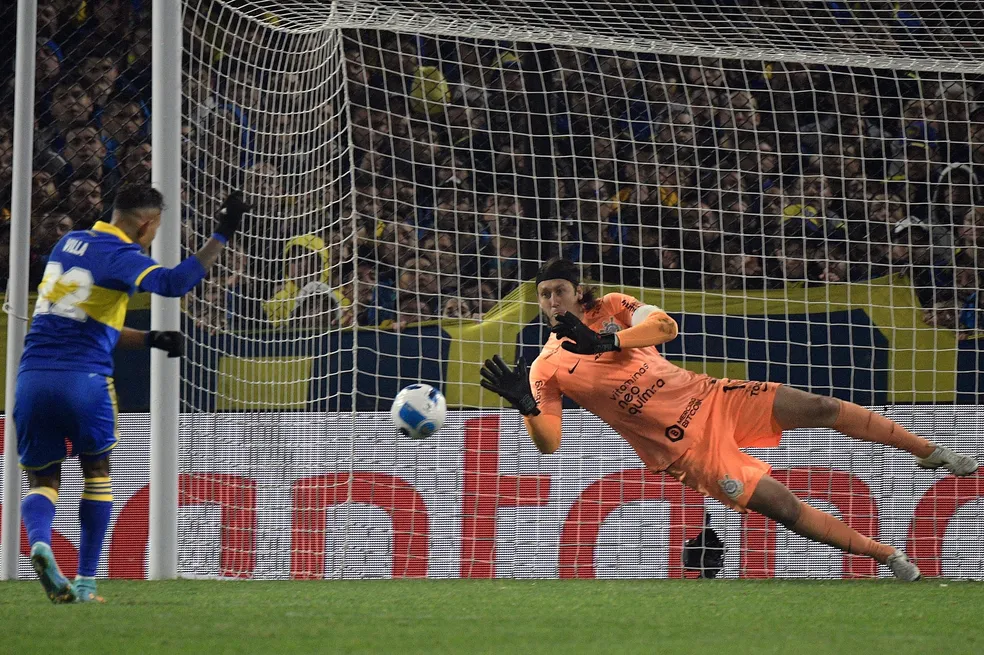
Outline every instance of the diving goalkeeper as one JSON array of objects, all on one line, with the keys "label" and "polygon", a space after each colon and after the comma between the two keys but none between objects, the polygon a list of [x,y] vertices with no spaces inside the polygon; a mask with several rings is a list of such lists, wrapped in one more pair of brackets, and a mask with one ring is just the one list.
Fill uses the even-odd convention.
[{"label": "diving goalkeeper", "polygon": [[[97,601],[95,576],[112,510],[112,496],[109,461],[110,451],[117,445],[116,398],[112,377],[114,348],[158,348],[177,358],[183,353],[183,337],[178,331],[139,331],[123,325],[129,298],[137,290],[179,298],[199,284],[237,230],[248,208],[238,193],[230,194],[219,211],[215,233],[195,254],[168,270],[145,254],[161,223],[163,196],[149,185],[122,186],[116,195],[111,223],[97,222],[90,230],[69,232],[54,247],[39,286],[33,321],[26,339],[17,379],[13,414],[17,432],[17,449],[21,467],[26,470],[30,489],[20,505],[30,544],[31,563],[52,602]],[[73,583],[63,576],[49,547],[61,478],[61,464],[67,455],[67,440],[78,457],[85,482],[79,505],[80,536],[77,577]]]},{"label": "diving goalkeeper", "polygon": [[896,577],[909,582],[920,579],[920,571],[904,552],[860,534],[837,518],[803,503],[786,487],[770,476],[771,466],[739,450],[748,447],[776,447],[784,430],[806,427],[830,427],[856,439],[893,446],[913,454],[922,468],[944,467],[959,477],[972,474],[979,467],[975,459],[933,444],[888,419],[852,403],[773,383],[717,379],[683,369],[667,361],[655,347],[677,337],[677,323],[660,309],[623,294],[611,293],[598,300],[580,282],[576,264],[559,258],[543,265],[536,278],[539,307],[550,323],[552,334],[528,372],[523,359],[511,370],[498,355],[484,363],[481,385],[504,398],[523,414],[527,429],[539,451],[552,454],[560,446],[562,394],[605,421],[631,445],[648,469],[666,472],[682,483],[740,512],[757,511],[800,535],[854,554],[866,555],[889,567]]}]

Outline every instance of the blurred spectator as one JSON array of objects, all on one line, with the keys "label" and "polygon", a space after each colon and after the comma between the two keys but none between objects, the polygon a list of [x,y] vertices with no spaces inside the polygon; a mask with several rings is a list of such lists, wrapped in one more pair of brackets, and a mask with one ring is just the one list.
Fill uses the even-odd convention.
[{"label": "blurred spectator", "polygon": [[277,327],[321,328],[338,327],[343,320],[342,309],[352,303],[330,285],[332,277],[332,268],[328,249],[323,239],[313,234],[305,234],[290,239],[284,249],[284,283],[264,305],[267,318],[271,324]]},{"label": "blurred spectator", "polygon": [[[51,40],[45,40],[39,36],[36,52],[36,92],[40,97],[49,93],[60,78],[62,71],[62,64],[64,56],[58,44]],[[47,9],[42,6],[39,10],[39,34],[43,28],[41,19]]]},{"label": "blurred spectator", "polygon": [[116,90],[116,84],[120,74],[115,57],[109,54],[102,54],[97,50],[87,54],[79,67],[82,82],[95,106],[97,111],[102,111],[106,106],[109,100]]},{"label": "blurred spectator", "polygon": [[442,314],[444,318],[472,319],[473,315],[471,307],[471,303],[467,300],[459,298],[450,298],[445,303]]},{"label": "blurred spectator", "polygon": [[107,152],[105,161],[107,169],[113,169],[118,165],[118,149],[122,146],[126,146],[147,136],[145,127],[146,119],[143,106],[135,100],[129,100],[118,96],[109,99],[102,109],[100,120],[101,127],[100,136]]},{"label": "blurred spectator", "polygon": [[29,272],[29,284],[32,289],[40,284],[50,253],[57,242],[66,234],[73,229],[73,220],[69,215],[59,212],[52,212],[41,216],[36,222],[32,220],[32,227]]},{"label": "blurred spectator", "polygon": [[121,181],[128,184],[137,183],[149,183],[151,179],[152,165],[152,146],[147,140],[133,143],[120,149],[121,155],[118,170]]},{"label": "blurred spectator", "polygon": [[65,135],[64,156],[67,166],[63,172],[64,178],[76,180],[87,178],[97,181],[101,181],[103,176],[103,161],[106,155],[106,148],[101,139],[97,128],[92,125],[76,125],[69,129]]},{"label": "blurred spectator", "polygon": [[46,171],[40,170],[35,170],[32,176],[32,193],[31,206],[33,212],[42,214],[52,210],[62,201],[56,183],[55,177]]},{"label": "blurred spectator", "polygon": [[[232,21],[221,4],[184,13],[187,64],[183,99],[182,154],[187,165],[183,233],[188,243],[206,236],[217,187],[243,186],[259,219],[245,230],[250,277],[234,272],[199,295],[187,310],[215,330],[239,329],[235,316],[263,300],[270,325],[324,329],[354,324],[398,328],[432,317],[480,317],[531,274],[546,252],[564,252],[605,285],[750,290],[858,281],[892,272],[910,276],[933,324],[965,330],[976,309],[977,269],[984,264],[984,177],[984,81],[973,76],[625,53],[557,46],[531,54],[528,44],[420,38],[383,31],[342,31],[348,104],[306,91],[312,70],[262,65],[276,48],[260,21]],[[121,181],[150,181],[149,94],[151,43],[147,2],[119,0],[79,3],[40,1],[37,62],[38,124],[32,180],[32,255],[41,263],[54,237],[73,219],[83,229],[104,216]],[[0,106],[0,217],[9,219],[12,156],[9,102]],[[886,46],[910,43],[922,26],[909,18],[903,28],[880,35]],[[545,99],[524,91],[534,64],[544,64]],[[834,18],[851,26],[872,13],[839,5]],[[283,281],[274,289],[280,257],[268,244],[284,242]]]},{"label": "blurred spectator", "polygon": [[[422,305],[426,305],[427,309],[424,315],[433,315],[437,313],[440,301],[440,287],[434,264],[431,259],[420,256],[401,263],[401,271],[398,281],[398,288],[400,292],[405,292],[412,295]],[[401,293],[400,301],[402,306],[404,293]]]},{"label": "blurred spectator", "polygon": [[99,182],[93,179],[84,178],[77,179],[70,183],[67,201],[67,205],[78,229],[88,229],[97,221],[108,218],[102,195],[102,190]]},{"label": "blurred spectator", "polygon": [[81,82],[62,81],[55,86],[51,93],[49,114],[50,120],[47,130],[42,134],[42,147],[51,147],[59,152],[64,147],[69,129],[76,127],[83,127],[89,124],[93,116],[94,107],[92,99]]},{"label": "blurred spectator", "polygon": [[392,328],[396,330],[401,330],[411,325],[429,320],[435,317],[435,313],[431,305],[423,299],[415,294],[410,293],[401,296],[398,311],[398,319]]}]

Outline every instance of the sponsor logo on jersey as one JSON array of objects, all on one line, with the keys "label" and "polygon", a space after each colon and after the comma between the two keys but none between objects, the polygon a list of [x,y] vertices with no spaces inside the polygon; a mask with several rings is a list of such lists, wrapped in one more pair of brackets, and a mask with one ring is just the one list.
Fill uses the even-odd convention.
[{"label": "sponsor logo on jersey", "polygon": [[677,442],[684,438],[685,434],[685,430],[679,425],[673,425],[666,428],[664,435],[670,442]]},{"label": "sponsor logo on jersey", "polygon": [[702,404],[702,400],[695,398],[691,398],[686,408],[677,420],[677,424],[682,428],[685,428],[689,426],[691,421],[701,408]]},{"label": "sponsor logo on jersey", "polygon": [[545,383],[541,380],[536,380],[534,383],[534,398],[537,404],[539,405],[541,401],[542,392],[542,388]]},{"label": "sponsor logo on jersey", "polygon": [[644,381],[640,383],[640,379],[650,370],[649,363],[645,363],[618,387],[611,392],[610,397],[618,406],[632,414],[638,414],[646,403],[654,397],[658,389],[666,385],[662,377],[652,382]]},{"label": "sponsor logo on jersey", "polygon": [[599,333],[604,334],[610,334],[617,333],[620,329],[613,316],[603,323]]},{"label": "sponsor logo on jersey", "polygon": [[634,313],[640,306],[641,308],[641,303],[637,301],[631,301],[626,299],[622,299],[621,304],[624,310]]},{"label": "sponsor logo on jersey", "polygon": [[578,360],[569,370],[569,374],[573,374],[575,371],[581,360]]},{"label": "sponsor logo on jersey", "polygon": [[744,490],[744,484],[739,480],[733,479],[727,474],[724,479],[718,481],[718,483],[724,493],[733,500],[738,500],[741,496]]}]

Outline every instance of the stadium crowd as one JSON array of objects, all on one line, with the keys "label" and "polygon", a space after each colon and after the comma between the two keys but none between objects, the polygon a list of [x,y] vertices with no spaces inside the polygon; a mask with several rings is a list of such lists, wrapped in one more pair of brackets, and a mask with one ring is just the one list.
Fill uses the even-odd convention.
[{"label": "stadium crowd", "polygon": [[[984,249],[984,79],[957,75],[639,54],[460,39],[431,39],[378,31],[352,31],[342,34],[347,86],[321,95],[294,92],[340,65],[326,49],[320,62],[294,55],[255,24],[188,12],[185,21],[184,161],[186,169],[184,232],[189,248],[206,235],[215,200],[232,186],[245,185],[256,214],[221,270],[187,304],[187,313],[208,330],[372,326],[396,329],[435,317],[478,319],[549,256],[561,254],[581,263],[587,278],[610,285],[716,290],[752,290],[853,282],[889,275],[905,275],[915,287],[927,322],[969,335],[976,331]],[[32,204],[31,283],[37,285],[51,247],[63,233],[107,219],[115,190],[125,182],[149,181],[151,163],[149,2],[137,0],[41,0],[38,27],[35,149]],[[0,117],[0,270],[7,270],[12,145],[12,66],[6,66]],[[263,74],[277,56],[297,64],[294,75]],[[215,25],[232,26],[235,38],[222,37]]]}]

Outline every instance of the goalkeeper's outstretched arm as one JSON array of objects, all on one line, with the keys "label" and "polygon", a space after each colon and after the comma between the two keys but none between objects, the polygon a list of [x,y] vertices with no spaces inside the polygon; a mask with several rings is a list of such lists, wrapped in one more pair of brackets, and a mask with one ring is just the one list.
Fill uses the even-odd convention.
[{"label": "goalkeeper's outstretched arm", "polygon": [[480,383],[482,387],[494,392],[507,401],[523,415],[527,430],[540,453],[549,454],[555,452],[560,446],[562,419],[559,414],[541,412],[536,399],[532,393],[527,366],[524,359],[520,358],[515,369],[511,369],[498,354],[491,359],[487,359],[481,371],[482,379]]},{"label": "goalkeeper's outstretched arm", "polygon": [[544,454],[550,454],[556,451],[560,446],[562,433],[562,416],[539,414],[534,416],[524,416],[524,423],[529,434],[538,450]]}]

